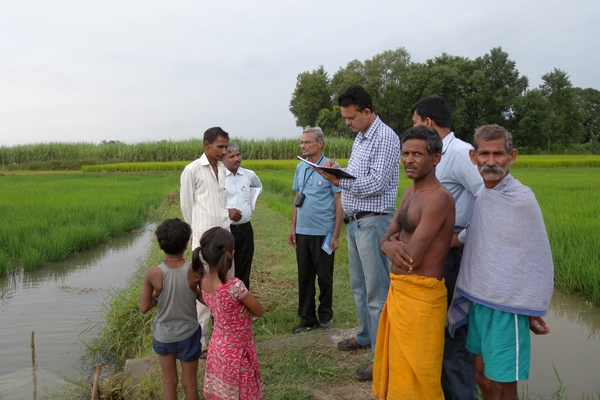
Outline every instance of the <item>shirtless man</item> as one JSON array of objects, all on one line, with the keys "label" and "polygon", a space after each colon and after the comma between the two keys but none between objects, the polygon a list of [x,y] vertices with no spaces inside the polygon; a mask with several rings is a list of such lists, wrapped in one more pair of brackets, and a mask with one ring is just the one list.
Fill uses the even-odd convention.
[{"label": "shirtless man", "polygon": [[373,394],[378,398],[404,398],[437,399],[443,398],[441,381],[446,305],[446,290],[443,278],[444,260],[449,248],[454,230],[455,214],[453,195],[436,179],[435,167],[441,160],[442,140],[434,129],[416,125],[403,135],[401,158],[407,178],[413,179],[413,184],[404,192],[398,212],[380,243],[380,249],[392,262],[391,284],[386,303],[382,312],[378,333],[373,376]]}]

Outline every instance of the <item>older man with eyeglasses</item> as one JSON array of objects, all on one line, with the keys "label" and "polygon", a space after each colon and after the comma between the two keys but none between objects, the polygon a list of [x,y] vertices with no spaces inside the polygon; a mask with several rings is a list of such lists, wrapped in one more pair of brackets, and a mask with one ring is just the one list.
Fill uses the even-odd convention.
[{"label": "older man with eyeglasses", "polygon": [[[288,243],[296,249],[298,268],[299,296],[298,314],[301,322],[294,330],[295,334],[309,331],[316,328],[327,329],[332,326],[333,310],[332,306],[333,294],[333,275],[335,251],[338,247],[338,239],[340,234],[342,219],[341,190],[324,179],[306,163],[302,162],[297,165],[292,189],[296,191],[291,229],[288,238]],[[301,137],[300,145],[303,156],[315,164],[322,165],[328,160],[322,152],[324,144],[324,135],[320,127],[306,127]],[[317,320],[315,278],[318,278],[319,290],[319,303]],[[328,247],[322,248],[324,242],[330,240]]]}]

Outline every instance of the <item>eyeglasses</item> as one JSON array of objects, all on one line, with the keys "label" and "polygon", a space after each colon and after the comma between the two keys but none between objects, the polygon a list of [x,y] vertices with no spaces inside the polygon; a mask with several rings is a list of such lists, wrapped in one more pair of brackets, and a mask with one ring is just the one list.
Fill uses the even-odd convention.
[{"label": "eyeglasses", "polygon": [[299,144],[300,146],[305,145],[309,145],[316,142],[316,140],[311,140],[313,141],[300,141]]}]

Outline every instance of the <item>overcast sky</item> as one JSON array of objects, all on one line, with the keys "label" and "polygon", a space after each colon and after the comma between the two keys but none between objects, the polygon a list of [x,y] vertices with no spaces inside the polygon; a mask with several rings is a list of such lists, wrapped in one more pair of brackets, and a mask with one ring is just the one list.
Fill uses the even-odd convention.
[{"label": "overcast sky", "polygon": [[298,74],[323,66],[330,76],[353,59],[364,61],[383,51],[405,47],[414,62],[422,62],[445,53],[473,59],[500,45],[535,88],[541,83],[541,76],[556,67],[567,72],[574,86],[600,89],[600,0],[545,1],[489,1],[485,0],[425,1],[261,1],[117,1],[3,0],[0,15],[0,146],[45,142],[94,142],[117,140],[129,142],[199,138],[208,127],[221,126],[233,137],[256,138],[296,137],[302,133],[288,107]]}]

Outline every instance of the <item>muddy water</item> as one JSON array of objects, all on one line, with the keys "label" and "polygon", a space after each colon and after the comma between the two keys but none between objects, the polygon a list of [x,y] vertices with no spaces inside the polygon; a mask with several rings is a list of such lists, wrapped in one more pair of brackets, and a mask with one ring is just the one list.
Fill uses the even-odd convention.
[{"label": "muddy water", "polygon": [[94,328],[82,334],[91,322],[100,321],[103,301],[110,297],[112,290],[125,286],[142,258],[148,252],[152,234],[152,227],[147,226],[138,231],[111,240],[105,244],[73,256],[63,262],[50,263],[35,271],[15,274],[0,279],[0,394],[12,376],[19,377],[19,372],[31,368],[30,334],[34,330],[37,370],[46,374],[78,378],[81,370],[80,358],[84,352],[81,341],[94,337],[98,330]]},{"label": "muddy water", "polygon": [[595,399],[600,399],[600,308],[592,306],[581,297],[574,295],[570,296],[555,292],[548,315],[545,319],[551,330],[550,334],[542,336],[532,335],[532,355],[530,377],[528,381],[519,384],[521,392],[527,392],[532,399],[541,398],[548,398],[561,387],[554,369],[566,388],[567,398],[580,399],[583,392]]}]

